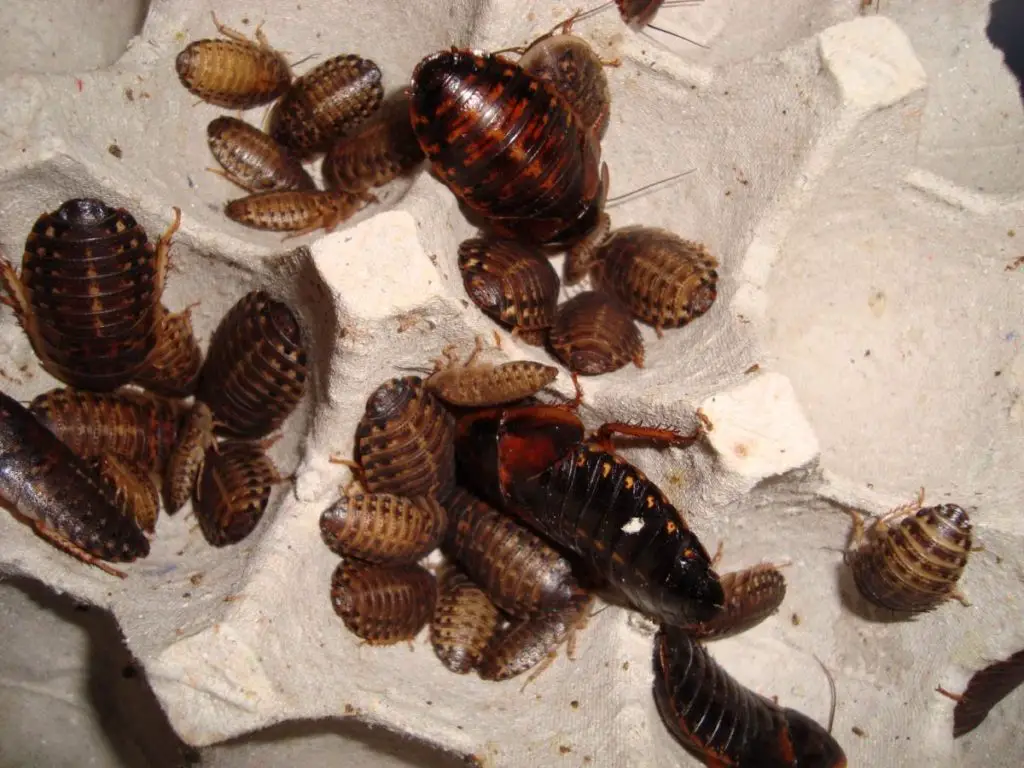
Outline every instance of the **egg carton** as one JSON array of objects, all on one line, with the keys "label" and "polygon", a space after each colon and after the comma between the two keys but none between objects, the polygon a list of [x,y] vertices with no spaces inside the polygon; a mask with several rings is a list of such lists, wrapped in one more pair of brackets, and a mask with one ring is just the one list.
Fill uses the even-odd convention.
[{"label": "egg carton", "polygon": [[[576,26],[602,57],[623,61],[611,70],[612,118],[603,146],[614,197],[683,170],[692,174],[611,207],[614,225],[658,225],[705,244],[721,263],[718,301],[706,316],[659,339],[645,327],[646,365],[584,381],[586,423],[628,419],[692,427],[699,407],[713,426],[704,444],[686,451],[623,451],[668,493],[710,549],[724,543],[723,572],[763,561],[787,562],[788,595],[779,613],[748,633],[713,644],[713,655],[744,684],[825,722],[831,702],[824,666],[836,679],[835,733],[853,765],[1017,765],[1021,698],[990,717],[982,737],[952,741],[952,706],[934,687],[961,688],[971,671],[1024,645],[1021,520],[1024,363],[1018,326],[1024,308],[1013,235],[1024,224],[1020,161],[1000,139],[1022,121],[1014,85],[984,37],[983,1],[885,2],[880,15],[855,0],[710,1],[661,11],[657,24],[707,48],[652,30],[633,32],[610,10]],[[457,244],[474,233],[451,193],[427,173],[395,182],[338,231],[289,241],[233,224],[221,211],[240,191],[207,170],[206,123],[225,111],[196,101],[176,80],[174,57],[191,40],[217,36],[209,14],[251,35],[257,24],[291,61],[354,51],[379,63],[387,91],[402,89],[420,57],[455,45],[490,50],[523,44],[571,14],[576,6],[550,0],[215,2],[157,0],[103,4],[69,2],[60,19],[43,10],[16,13],[3,57],[4,146],[0,150],[0,246],[16,258],[36,217],[71,197],[94,196],[130,209],[154,237],[182,209],[164,301],[174,311],[196,301],[192,319],[204,346],[222,315],[243,294],[259,286],[288,301],[302,318],[312,363],[307,396],[270,452],[294,483],[276,489],[264,519],[248,540],[226,549],[209,548],[187,510],[160,520],[150,556],[130,566],[123,582],[71,560],[0,514],[0,573],[26,576],[112,612],[175,731],[189,744],[205,747],[286,721],[353,718],[402,733],[486,765],[696,765],[663,728],[651,695],[651,627],[617,606],[592,617],[572,661],[563,654],[532,684],[486,682],[443,669],[422,633],[413,647],[370,648],[348,633],[328,603],[329,582],[338,559],[321,543],[317,520],[348,478],[328,457],[349,454],[367,395],[383,380],[428,363],[449,343],[467,350],[494,327],[465,297],[456,260]],[[841,555],[851,525],[845,507],[876,513],[910,500],[923,483],[932,501],[956,501],[969,509],[985,551],[973,555],[962,583],[974,606],[951,603],[913,621],[891,622],[856,597]],[[0,313],[0,387],[26,400],[58,384],[42,371],[9,309]],[[503,334],[504,354],[547,361],[545,353]],[[949,40],[962,43],[965,73],[949,73]],[[967,142],[953,111],[986,129]],[[984,97],[962,87],[974,71]],[[243,116],[259,126],[264,109]]]}]

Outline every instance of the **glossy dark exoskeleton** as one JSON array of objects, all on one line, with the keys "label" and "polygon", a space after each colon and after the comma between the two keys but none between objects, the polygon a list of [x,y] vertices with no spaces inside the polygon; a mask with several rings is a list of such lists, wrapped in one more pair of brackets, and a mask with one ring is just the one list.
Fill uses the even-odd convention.
[{"label": "glossy dark exoskeleton", "polygon": [[41,536],[68,554],[119,577],[125,574],[100,561],[129,562],[149,554],[149,543],[135,518],[124,515],[98,473],[48,430],[23,406],[4,393],[0,393],[0,498],[30,522]]},{"label": "glossy dark exoskeleton", "polygon": [[[637,608],[670,625],[689,626],[713,617],[723,604],[723,591],[706,550],[665,495],[634,466],[607,450],[607,440],[584,440],[584,427],[572,410],[556,406],[523,406],[485,410],[464,416],[457,425],[456,452],[461,481],[498,507],[514,514],[548,538],[580,555],[593,569],[621,591]],[[631,431],[623,425],[610,425],[617,431]]]},{"label": "glossy dark exoskeleton", "polygon": [[780,706],[744,687],[715,662],[702,645],[678,628],[663,627],[654,640],[654,697],[659,711],[670,732],[687,749],[701,758],[705,765],[715,768],[845,768],[847,761],[842,748],[821,725],[798,711]]},{"label": "glossy dark exoskeleton", "polygon": [[558,247],[571,245],[587,234],[597,222],[607,186],[607,170],[600,162],[600,144],[553,86],[506,59],[484,53],[455,49],[431,54],[418,64],[412,76],[410,111],[413,130],[439,178],[498,235],[534,244]]}]

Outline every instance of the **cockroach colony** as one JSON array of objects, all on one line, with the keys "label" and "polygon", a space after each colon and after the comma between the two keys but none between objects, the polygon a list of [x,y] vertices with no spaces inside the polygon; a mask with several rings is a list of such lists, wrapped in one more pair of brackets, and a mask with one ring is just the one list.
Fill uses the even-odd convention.
[{"label": "cockroach colony", "polygon": [[[14,567],[32,575],[60,570],[63,587],[118,606],[114,591],[154,587],[186,607],[166,647],[191,649],[224,633],[253,669],[226,673],[228,699],[251,671],[260,698],[279,684],[263,649],[314,643],[317,660],[295,675],[331,693],[290,711],[295,718],[352,716],[433,740],[481,765],[550,764],[535,743],[491,746],[478,729],[448,723],[454,712],[500,720],[556,721],[562,739],[608,725],[574,713],[602,685],[643,736],[608,753],[581,752],[582,765],[616,765],[633,753],[639,765],[844,768],[858,748],[840,722],[851,695],[841,655],[803,627],[825,603],[855,623],[967,622],[992,596],[970,594],[970,572],[984,541],[982,502],[924,496],[871,520],[867,510],[836,504],[811,509],[827,539],[829,571],[796,540],[772,552],[731,521],[758,483],[727,485],[717,437],[723,425],[701,405],[765,366],[708,364],[710,374],[688,368],[705,353],[732,362],[719,334],[745,332],[730,308],[736,284],[737,243],[657,212],[702,196],[682,148],[679,168],[630,168],[621,147],[637,124],[619,120],[619,104],[653,72],[620,53],[614,40],[666,33],[670,20],[701,2],[607,2],[582,11],[533,2],[523,40],[416,34],[417,44],[337,48],[328,34],[297,47],[274,20],[222,10],[194,16],[176,48],[162,41],[165,92],[195,152],[175,158],[183,182],[160,211],[84,185],[4,233],[0,270],[5,334],[17,338],[31,374],[0,393],[0,487],[10,536],[32,554]],[[803,661],[800,682],[753,683],[730,663],[751,636],[751,652],[765,669],[784,645]],[[957,737],[985,717],[974,711],[1009,694],[968,688],[958,703]],[[174,724],[186,723],[194,703],[156,686]],[[223,726],[231,736],[261,727],[258,707]],[[232,583],[224,595],[196,597],[208,577]],[[819,603],[808,600],[808,584],[827,583]],[[426,703],[396,689],[407,676]],[[618,203],[638,193],[648,202],[634,210]],[[447,708],[435,723],[430,709],[448,698]],[[571,698],[573,717],[553,713]]]}]

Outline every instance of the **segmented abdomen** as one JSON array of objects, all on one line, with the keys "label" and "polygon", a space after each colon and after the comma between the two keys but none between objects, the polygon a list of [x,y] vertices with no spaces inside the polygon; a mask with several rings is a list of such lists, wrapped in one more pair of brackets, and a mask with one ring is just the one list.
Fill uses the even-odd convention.
[{"label": "segmented abdomen", "polygon": [[530,525],[561,545],[581,555],[643,611],[671,625],[688,625],[711,618],[723,603],[723,592],[706,550],[662,492],[641,471],[621,458],[592,445],[580,444],[533,481],[511,488],[515,509]]},{"label": "segmented abdomen", "polygon": [[864,548],[854,553],[852,560],[853,573],[857,586],[865,597],[881,606],[899,611],[920,612],[932,609],[952,595],[965,567],[972,544],[971,527],[966,511],[957,505],[947,504],[922,509],[890,528]]},{"label": "segmented abdomen", "polygon": [[667,727],[681,745],[703,758],[707,765],[742,768],[843,768],[847,763],[843,751],[826,730],[804,714],[778,705],[744,687],[715,662],[706,649],[682,630],[662,627],[655,639],[654,662],[654,696],[659,711]]}]

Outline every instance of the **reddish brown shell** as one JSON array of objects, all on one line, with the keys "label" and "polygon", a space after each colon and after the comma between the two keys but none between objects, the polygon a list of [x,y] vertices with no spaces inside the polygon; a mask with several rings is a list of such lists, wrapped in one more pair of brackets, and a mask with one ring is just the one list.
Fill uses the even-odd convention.
[{"label": "reddish brown shell", "polygon": [[385,104],[375,116],[349,134],[334,141],[324,158],[323,169],[324,180],[329,189],[358,191],[385,184],[417,167],[426,158],[412,130],[409,115],[409,99],[404,96]]},{"label": "reddish brown shell", "polygon": [[339,55],[325,61],[297,79],[274,107],[269,120],[269,133],[277,141],[303,159],[327,149],[332,141],[349,132],[365,120],[380,107],[383,97],[380,70],[374,62],[355,55]]},{"label": "reddish brown shell", "polygon": [[253,193],[269,191],[300,190],[315,190],[315,184],[298,159],[266,133],[235,117],[221,116],[210,122],[207,128],[208,145],[213,156],[223,169],[223,176],[237,185]]},{"label": "reddish brown shell", "polygon": [[604,242],[611,230],[611,219],[606,213],[602,213],[595,228],[584,238],[567,251],[563,268],[564,278],[567,285],[574,285],[587,276],[596,254],[597,248]]},{"label": "reddish brown shell", "polygon": [[580,593],[569,562],[538,537],[463,489],[457,488],[447,503],[452,520],[444,547],[445,554],[457,561],[472,579],[481,586],[496,605],[514,616],[522,616],[562,608]]},{"label": "reddish brown shell", "polygon": [[708,311],[717,297],[718,261],[707,252],[703,245],[685,240],[666,230],[636,226],[615,230],[598,249],[589,268],[594,287],[616,296],[636,318],[657,328],[681,327]]},{"label": "reddish brown shell", "polygon": [[303,190],[263,192],[230,201],[225,208],[226,216],[236,222],[256,229],[290,233],[295,237],[323,228],[328,233],[361,209],[368,200],[376,199],[362,194],[337,191]]},{"label": "reddish brown shell", "polygon": [[38,219],[26,241],[20,279],[6,260],[0,258],[0,279],[17,316],[45,370],[63,382],[86,389],[106,392],[127,383],[142,369],[155,343],[159,308],[171,236],[177,227],[180,212],[155,249],[130,213],[94,199],[74,199]]},{"label": "reddish brown shell", "polygon": [[153,471],[161,471],[176,441],[184,410],[180,403],[151,394],[127,390],[111,393],[93,393],[68,388],[51,390],[36,397],[29,407],[34,416],[80,457],[98,457],[111,453],[143,465]]},{"label": "reddish brown shell", "polygon": [[722,575],[719,580],[726,598],[723,607],[714,617],[686,630],[694,637],[705,639],[718,639],[739,633],[755,626],[778,610],[786,595],[786,584],[784,576],[773,564],[760,564],[750,568]]},{"label": "reddish brown shell", "polygon": [[[516,622],[494,636],[478,667],[479,676],[484,680],[501,681],[518,676],[554,658],[558,648],[586,623],[592,599],[589,595],[580,595],[569,604],[557,610],[539,614]],[[545,668],[541,666],[535,674],[539,674]]]},{"label": "reddish brown shell", "polygon": [[483,312],[502,325],[513,330],[518,337],[529,344],[542,345],[548,328],[554,323],[560,285],[558,276],[549,260],[534,250],[512,242],[486,238],[473,238],[460,243],[458,261],[467,295]]},{"label": "reddish brown shell", "polygon": [[422,378],[412,376],[392,379],[379,386],[368,399],[365,412],[357,427],[355,448],[356,458],[363,470],[368,490],[411,497],[431,496],[443,502],[454,486],[454,420],[438,399],[425,388]]},{"label": "reddish brown shell", "polygon": [[213,18],[218,30],[230,39],[204,39],[192,42],[178,54],[175,64],[177,73],[182,85],[197,97],[209,103],[230,109],[246,109],[273,101],[285,91],[291,82],[290,68],[283,56],[271,47],[259,29],[256,33],[257,43],[250,40],[240,33],[222,25]]},{"label": "reddish brown shell", "polygon": [[202,364],[202,353],[193,332],[190,309],[171,314],[162,304],[159,309],[160,320],[157,329],[155,345],[141,371],[135,376],[133,383],[161,395],[172,397],[189,397],[195,393]]},{"label": "reddish brown shell", "polygon": [[577,115],[586,130],[601,138],[606,131],[610,115],[610,89],[601,59],[586,41],[579,37],[569,34],[557,34],[540,38],[532,43],[517,63],[527,72],[552,84]]},{"label": "reddish brown shell", "polygon": [[505,58],[464,50],[447,50],[425,57],[413,71],[410,113],[414,131],[438,178],[497,234],[510,239],[553,247],[568,247],[593,227],[603,202],[608,170],[601,165],[599,141],[588,132],[554,87]]},{"label": "reddish brown shell", "polygon": [[955,594],[958,582],[965,568],[972,545],[972,528],[967,511],[954,504],[944,504],[920,509],[904,518],[896,525],[883,524],[880,530],[873,530],[869,540],[857,550],[850,553],[850,562],[856,584],[862,594],[873,603],[895,611],[913,613],[931,610]]},{"label": "reddish brown shell", "polygon": [[99,474],[122,514],[134,519],[143,530],[149,534],[154,532],[159,510],[160,498],[150,470],[140,464],[119,458],[112,454],[103,455],[86,461]]},{"label": "reddish brown shell", "polygon": [[265,445],[258,442],[226,441],[212,446],[207,450],[201,478],[196,492],[195,516],[206,539],[211,545],[221,547],[239,542],[249,535],[263,517],[273,486],[283,481],[273,462],[265,453]]},{"label": "reddish brown shell", "polygon": [[633,29],[640,29],[649,24],[660,9],[665,0],[615,0],[615,3],[624,22]]},{"label": "reddish brown shell", "polygon": [[295,315],[287,305],[272,298],[263,291],[253,291],[242,297],[227,313],[214,333],[202,371],[197,398],[211,407],[219,430],[239,437],[254,438],[264,436],[277,429],[293,411],[303,396],[308,370],[301,328]]},{"label": "reddish brown shell", "polygon": [[643,367],[644,355],[643,343],[639,330],[626,310],[612,297],[596,291],[587,291],[579,294],[560,306],[549,335],[549,344],[556,357],[574,372],[585,375],[598,375],[614,371],[632,362],[638,367]]},{"label": "reddish brown shell", "polygon": [[435,652],[446,668],[457,674],[467,674],[479,664],[485,651],[502,620],[500,612],[481,589],[456,568],[450,566],[442,577],[439,595],[430,627],[431,642]]},{"label": "reddish brown shell", "polygon": [[0,496],[10,508],[31,522],[38,533],[63,551],[116,575],[125,575],[106,567],[96,561],[129,562],[149,554],[149,543],[135,519],[121,513],[114,499],[97,473],[34,418],[27,408],[0,391]]},{"label": "reddish brown shell", "polygon": [[323,512],[320,519],[321,536],[329,548],[338,554],[374,563],[414,563],[435,549],[443,539],[448,525],[448,512],[430,497],[409,498],[383,493],[345,496]]},{"label": "reddish brown shell", "polygon": [[425,383],[427,388],[447,403],[463,407],[482,407],[510,403],[532,396],[553,382],[558,374],[558,368],[531,361],[508,361],[498,365],[482,363],[471,363],[466,365],[452,364],[442,368],[430,376]]},{"label": "reddish brown shell", "polygon": [[331,596],[332,605],[349,630],[371,645],[387,645],[414,638],[433,614],[438,590],[433,575],[418,565],[395,565],[387,566],[366,564],[355,561],[342,561],[332,575]]},{"label": "reddish brown shell", "polygon": [[193,495],[199,475],[202,471],[206,452],[215,443],[213,412],[204,402],[197,401],[180,429],[178,438],[169,457],[164,477],[163,489],[165,503],[168,514],[176,513]]},{"label": "reddish brown shell", "polygon": [[1024,648],[1005,659],[991,664],[973,675],[963,693],[959,697],[954,710],[953,737],[958,738],[975,729],[984,721],[993,707],[1024,683]]}]

